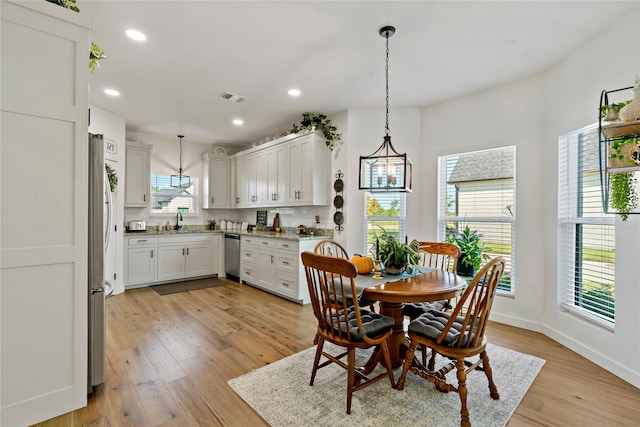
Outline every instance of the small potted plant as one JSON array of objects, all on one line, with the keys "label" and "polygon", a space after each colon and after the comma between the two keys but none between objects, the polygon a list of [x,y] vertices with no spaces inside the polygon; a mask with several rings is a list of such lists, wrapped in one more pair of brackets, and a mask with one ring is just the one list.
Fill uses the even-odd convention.
[{"label": "small potted plant", "polygon": [[210,230],[215,230],[216,222],[216,220],[212,218],[208,218],[210,219],[207,219],[208,226]]},{"label": "small potted plant", "polygon": [[331,122],[324,114],[318,113],[303,113],[303,118],[299,125],[294,124],[290,132],[293,133],[297,133],[303,130],[312,131],[316,129],[320,130],[324,135],[326,146],[332,151],[336,142],[341,140],[342,136],[341,134],[337,132],[337,128],[331,124]]},{"label": "small potted plant", "polygon": [[401,243],[397,236],[388,233],[381,226],[382,233],[376,237],[376,258],[381,261],[384,267],[386,273],[394,275],[400,274],[406,270],[410,273],[416,269],[420,261],[419,254],[409,245]]},{"label": "small potted plant", "polygon": [[481,236],[477,230],[471,230],[467,224],[462,231],[455,231],[453,235],[449,238],[449,243],[454,243],[459,247],[461,254],[457,264],[457,273],[464,276],[473,276],[477,270],[479,270],[483,260],[487,260],[490,258],[485,252],[485,244],[481,240]]}]

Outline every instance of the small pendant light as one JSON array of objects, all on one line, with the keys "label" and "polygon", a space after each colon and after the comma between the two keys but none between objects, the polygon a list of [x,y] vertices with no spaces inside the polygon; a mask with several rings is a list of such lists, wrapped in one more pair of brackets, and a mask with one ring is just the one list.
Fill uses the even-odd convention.
[{"label": "small pendant light", "polygon": [[182,139],[185,135],[176,135],[179,139],[180,153],[180,165],[177,174],[171,174],[170,185],[173,188],[180,188],[185,189],[191,187],[192,184],[191,177],[185,174],[182,167]]},{"label": "small pendant light", "polygon": [[389,39],[395,32],[395,28],[391,26],[385,26],[379,30],[379,34],[386,39],[386,117],[385,134],[382,145],[375,152],[368,156],[360,156],[359,189],[372,192],[412,192],[412,163],[408,158],[406,153],[402,154],[396,152],[391,142],[389,123]]}]

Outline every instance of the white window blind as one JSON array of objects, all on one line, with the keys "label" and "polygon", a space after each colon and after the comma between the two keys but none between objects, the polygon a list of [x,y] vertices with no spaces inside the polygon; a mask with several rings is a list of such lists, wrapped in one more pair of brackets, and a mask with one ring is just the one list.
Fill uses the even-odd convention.
[{"label": "white window blind", "polygon": [[192,177],[192,185],[187,188],[174,188],[170,186],[170,175],[156,174],[151,174],[151,210],[152,214],[175,214],[179,212],[185,214],[197,214],[198,210],[198,178]]},{"label": "white window blind", "polygon": [[478,231],[485,246],[485,252],[489,257],[502,256],[506,262],[506,269],[498,288],[499,292],[514,292],[513,278],[514,274],[515,236],[516,213],[515,204],[515,146],[442,156],[439,159],[438,230],[438,240],[447,242],[455,232],[463,230],[466,225]]},{"label": "white window blind", "polygon": [[595,124],[559,137],[558,185],[558,277],[561,300],[564,307],[599,323],[612,326],[615,322],[615,220],[613,214],[605,214],[602,203],[599,169],[599,159],[598,128]]},{"label": "white window blind", "polygon": [[365,225],[363,246],[366,254],[373,255],[372,249],[375,243],[375,236],[382,233],[381,227],[389,234],[397,235],[401,242],[406,240],[406,193],[390,192],[367,192],[365,198]]}]

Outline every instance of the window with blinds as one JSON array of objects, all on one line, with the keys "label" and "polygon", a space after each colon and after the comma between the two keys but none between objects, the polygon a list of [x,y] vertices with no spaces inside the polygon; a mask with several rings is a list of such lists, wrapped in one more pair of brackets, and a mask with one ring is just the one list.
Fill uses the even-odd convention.
[{"label": "window with blinds", "polygon": [[175,188],[170,186],[170,175],[156,174],[151,174],[151,210],[152,214],[174,214],[178,213],[189,214],[196,214],[198,211],[198,178],[192,177],[192,185],[187,188]]},{"label": "window with blinds", "polygon": [[406,219],[406,193],[390,192],[367,192],[365,202],[365,219],[364,242],[365,254],[374,255],[373,248],[375,244],[375,236],[381,234],[383,228],[386,232],[397,236],[401,242],[406,240],[406,231],[405,227]]},{"label": "window with blinds", "polygon": [[599,167],[598,126],[595,124],[559,137],[558,182],[558,282],[562,305],[569,310],[580,314],[598,323],[610,326],[615,325],[615,219],[613,214],[605,214],[602,202]]},{"label": "window with blinds", "polygon": [[472,230],[477,230],[485,247],[485,252],[489,257],[502,256],[506,262],[506,269],[498,288],[499,292],[513,292],[515,237],[516,212],[515,207],[515,146],[457,154],[439,157],[438,235],[439,241],[450,241],[456,231],[462,231],[467,224]]}]

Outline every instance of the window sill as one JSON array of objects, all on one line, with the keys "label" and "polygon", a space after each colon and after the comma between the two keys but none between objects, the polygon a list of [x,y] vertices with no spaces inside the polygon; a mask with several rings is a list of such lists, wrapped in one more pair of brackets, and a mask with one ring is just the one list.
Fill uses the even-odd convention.
[{"label": "window sill", "polygon": [[607,330],[611,331],[615,331],[615,322],[607,321],[596,315],[592,314],[585,310],[578,307],[573,306],[569,304],[564,303],[560,305],[564,310],[570,313],[588,321]]}]

